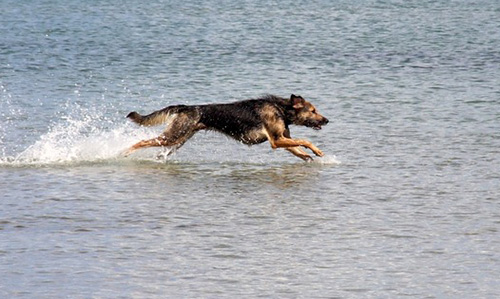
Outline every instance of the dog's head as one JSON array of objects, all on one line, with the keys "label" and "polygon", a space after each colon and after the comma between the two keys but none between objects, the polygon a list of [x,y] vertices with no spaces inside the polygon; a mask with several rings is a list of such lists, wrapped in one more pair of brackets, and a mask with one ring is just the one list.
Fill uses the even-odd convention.
[{"label": "dog's head", "polygon": [[291,122],[296,125],[300,125],[310,127],[316,130],[321,130],[322,126],[328,124],[329,120],[318,113],[315,107],[309,102],[300,96],[292,94],[290,98],[290,101],[293,108],[293,112],[294,116]]}]

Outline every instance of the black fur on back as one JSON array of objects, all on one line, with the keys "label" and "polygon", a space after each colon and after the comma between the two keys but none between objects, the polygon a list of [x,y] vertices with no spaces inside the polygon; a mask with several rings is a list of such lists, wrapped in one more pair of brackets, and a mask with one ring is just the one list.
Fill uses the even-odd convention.
[{"label": "black fur on back", "polygon": [[244,135],[251,130],[260,128],[262,125],[262,109],[264,105],[271,105],[275,106],[283,118],[285,118],[285,112],[290,104],[289,100],[279,97],[271,95],[266,96],[258,99],[253,99],[224,104],[210,104],[198,106],[200,113],[200,122],[207,126],[207,129],[215,130],[237,138]]}]

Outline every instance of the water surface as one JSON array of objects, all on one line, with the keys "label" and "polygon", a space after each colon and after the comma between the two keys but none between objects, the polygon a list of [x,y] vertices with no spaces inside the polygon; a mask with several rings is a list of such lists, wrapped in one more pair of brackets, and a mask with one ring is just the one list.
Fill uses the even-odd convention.
[{"label": "water surface", "polygon": [[[495,1],[295,1],[235,3],[228,1],[183,2],[179,1],[120,1],[3,1],[0,13],[0,239],[0,296],[8,298],[219,298],[223,297],[348,298],[392,297],[435,298],[498,297],[500,269],[500,173],[499,169],[500,127],[500,5]],[[145,114],[168,105],[225,102],[257,97],[269,93],[285,96],[298,93],[312,102],[331,122],[320,131],[291,127],[292,136],[309,139],[327,154],[308,164],[282,150],[273,151],[268,144],[248,147],[213,133],[199,133],[173,156],[166,157],[167,150],[148,149],[124,159],[120,153],[139,140],[156,136],[163,128],[138,128],[124,118],[133,109]]]}]

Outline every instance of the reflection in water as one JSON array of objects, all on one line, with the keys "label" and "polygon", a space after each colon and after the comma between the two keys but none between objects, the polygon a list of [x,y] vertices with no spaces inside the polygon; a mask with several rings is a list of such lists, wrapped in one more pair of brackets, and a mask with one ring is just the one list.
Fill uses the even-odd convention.
[{"label": "reflection in water", "polygon": [[272,186],[279,189],[287,189],[301,186],[308,183],[309,180],[317,179],[318,175],[322,168],[321,166],[302,163],[295,164],[286,164],[268,167],[263,167],[243,169],[237,169],[230,171],[228,177],[234,181],[249,182],[256,182]]}]

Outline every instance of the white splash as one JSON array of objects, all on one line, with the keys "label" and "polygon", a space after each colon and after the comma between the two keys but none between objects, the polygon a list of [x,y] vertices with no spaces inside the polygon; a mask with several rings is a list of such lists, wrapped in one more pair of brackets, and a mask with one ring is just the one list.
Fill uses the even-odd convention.
[{"label": "white splash", "polygon": [[339,160],[337,158],[335,155],[326,155],[320,158],[316,157],[316,159],[315,157],[312,163],[316,164],[327,165],[338,165],[343,163]]},{"label": "white splash", "polygon": [[13,157],[5,157],[0,160],[0,164],[12,166],[41,165],[96,162],[125,159],[122,154],[127,148],[140,140],[150,138],[158,134],[153,130],[146,130],[130,123],[124,118],[115,120],[111,120],[87,111],[80,111],[79,117],[69,116],[63,117],[59,122],[50,127],[48,132],[44,134],[33,144]]}]

